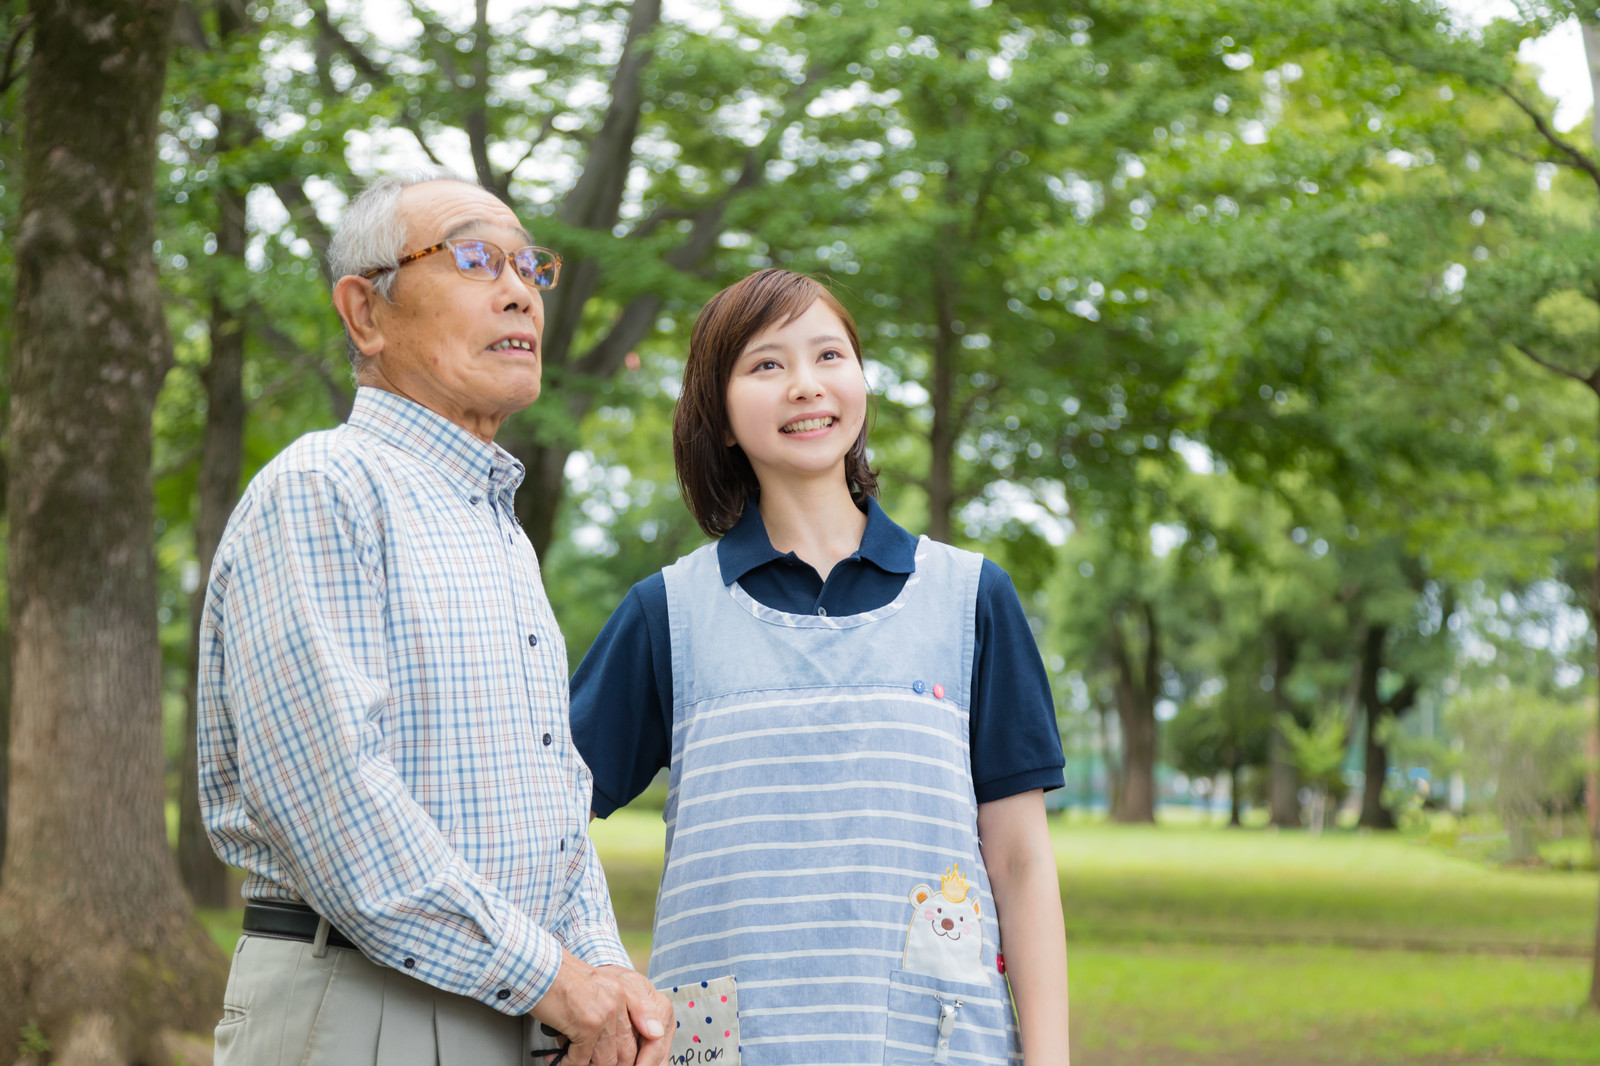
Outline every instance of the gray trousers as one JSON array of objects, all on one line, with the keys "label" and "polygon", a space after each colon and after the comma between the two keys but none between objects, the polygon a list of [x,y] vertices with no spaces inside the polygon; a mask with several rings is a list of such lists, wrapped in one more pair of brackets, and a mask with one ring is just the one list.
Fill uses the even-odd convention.
[{"label": "gray trousers", "polygon": [[246,933],[235,950],[224,1000],[224,1014],[215,1031],[215,1066],[515,1066],[543,1061],[529,1056],[529,1048],[554,1047],[554,1041],[530,1034],[538,1028],[528,1019],[507,1016],[473,1000],[445,992],[390,968],[379,966],[354,949],[330,948],[318,959],[310,943]]}]

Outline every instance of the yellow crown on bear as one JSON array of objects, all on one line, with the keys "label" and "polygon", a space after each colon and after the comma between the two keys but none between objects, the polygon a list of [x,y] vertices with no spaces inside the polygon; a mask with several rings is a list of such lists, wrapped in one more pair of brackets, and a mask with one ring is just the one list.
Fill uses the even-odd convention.
[{"label": "yellow crown on bear", "polygon": [[958,903],[964,901],[969,889],[969,884],[959,870],[959,864],[955,864],[941,876],[941,891],[947,900],[953,903]]}]

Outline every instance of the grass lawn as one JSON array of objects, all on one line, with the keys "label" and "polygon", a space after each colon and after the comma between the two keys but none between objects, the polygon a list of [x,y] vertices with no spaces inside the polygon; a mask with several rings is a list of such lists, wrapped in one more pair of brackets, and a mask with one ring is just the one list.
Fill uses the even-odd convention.
[{"label": "grass lawn", "polygon": [[[1395,835],[1273,833],[1184,825],[1121,827],[1059,818],[1052,825],[1068,928],[1075,1054],[1079,1063],[1268,1066],[1371,1063],[1464,1064],[1600,1063],[1600,1019],[1576,1010],[1586,992],[1599,884],[1594,874],[1501,869],[1465,860]],[[629,950],[644,963],[664,831],[657,812],[626,810],[592,825]]]}]

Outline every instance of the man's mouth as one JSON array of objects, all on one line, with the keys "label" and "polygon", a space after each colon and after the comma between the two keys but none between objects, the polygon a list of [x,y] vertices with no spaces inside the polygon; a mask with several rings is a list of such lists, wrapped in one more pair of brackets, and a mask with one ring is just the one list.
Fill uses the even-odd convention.
[{"label": "man's mouth", "polygon": [[535,346],[532,342],[518,338],[506,338],[488,346],[487,350],[494,351],[515,350],[535,351]]},{"label": "man's mouth", "polygon": [[781,428],[781,432],[789,434],[800,433],[831,427],[836,420],[830,416],[819,417],[800,420],[789,424]]}]

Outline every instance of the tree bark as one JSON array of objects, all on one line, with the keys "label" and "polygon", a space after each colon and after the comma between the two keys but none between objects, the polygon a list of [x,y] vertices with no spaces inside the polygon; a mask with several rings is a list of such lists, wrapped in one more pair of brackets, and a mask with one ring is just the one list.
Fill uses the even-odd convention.
[{"label": "tree bark", "polygon": [[1286,683],[1298,655],[1298,646],[1295,638],[1280,627],[1274,627],[1271,636],[1273,648],[1272,725],[1269,744],[1269,823],[1277,828],[1297,828],[1301,826],[1298,776],[1289,755],[1288,745],[1279,725],[1281,714],[1294,712],[1286,690]]},{"label": "tree bark", "polygon": [[[184,883],[195,905],[214,908],[227,906],[227,867],[215,855],[205,831],[199,808],[197,757],[197,667],[206,582],[217,545],[239,494],[246,408],[242,382],[245,340],[245,315],[240,293],[234,292],[228,278],[244,274],[247,234],[246,189],[226,179],[218,193],[215,234],[220,275],[213,283],[209,329],[209,361],[202,375],[207,397],[207,416],[202,439],[194,532],[199,581],[191,595],[188,667],[185,679],[185,727],[179,803],[178,863]],[[216,154],[221,157],[254,137],[254,123],[226,110],[219,116]],[[243,26],[234,0],[221,0],[216,4],[219,52],[224,52]]]},{"label": "tree bark", "polygon": [[1240,766],[1236,761],[1230,764],[1228,772],[1230,785],[1230,808],[1228,826],[1234,828],[1242,827],[1239,774]]},{"label": "tree bark", "polygon": [[930,396],[929,467],[927,483],[928,535],[933,540],[949,543],[952,537],[955,496],[954,479],[954,454],[959,428],[955,397],[955,381],[960,339],[955,329],[954,301],[956,288],[947,257],[937,256],[932,266],[932,292],[935,320],[931,349],[932,371],[929,392]]},{"label": "tree bark", "polygon": [[13,1048],[25,1022],[40,1027],[60,1065],[149,1061],[165,1028],[199,1029],[215,1021],[227,962],[193,916],[165,836],[159,649],[151,533],[150,424],[155,397],[172,356],[153,259],[153,166],[173,7],[169,0],[40,1],[31,6],[36,20],[24,108],[25,174],[16,242],[16,315],[12,363],[9,584],[13,649],[12,768],[7,849],[0,894],[0,1041]]},{"label": "tree bark", "polygon": [[1141,659],[1137,664],[1130,653],[1120,620],[1114,617],[1110,620],[1111,650],[1117,673],[1116,702],[1122,735],[1123,754],[1121,780],[1121,798],[1114,819],[1122,823],[1154,823],[1155,789],[1154,773],[1157,731],[1154,709],[1156,695],[1159,658],[1159,632],[1153,610],[1148,603],[1141,603],[1138,610],[1144,638]]},{"label": "tree bark", "polygon": [[1369,625],[1365,634],[1361,658],[1359,663],[1358,698],[1365,718],[1366,732],[1363,795],[1359,827],[1386,830],[1396,828],[1393,816],[1382,804],[1382,794],[1388,767],[1387,753],[1377,735],[1388,710],[1381,699],[1378,684],[1383,658],[1383,646],[1388,634],[1387,626]]}]

